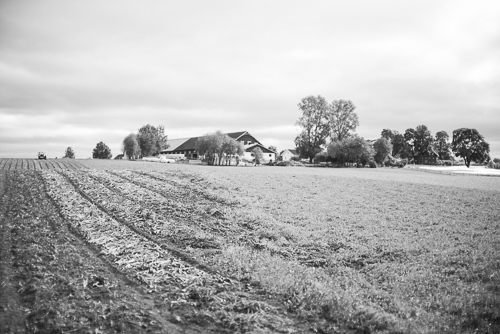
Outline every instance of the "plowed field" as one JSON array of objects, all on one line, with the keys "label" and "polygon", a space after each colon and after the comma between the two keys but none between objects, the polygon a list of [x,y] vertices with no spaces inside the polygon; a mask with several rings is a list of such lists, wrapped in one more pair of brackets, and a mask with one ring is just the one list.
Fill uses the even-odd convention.
[{"label": "plowed field", "polygon": [[500,329],[500,181],[438,175],[398,170],[377,171],[266,167],[254,168],[183,166],[150,163],[113,161],[0,159],[0,333],[412,333],[498,333]]}]

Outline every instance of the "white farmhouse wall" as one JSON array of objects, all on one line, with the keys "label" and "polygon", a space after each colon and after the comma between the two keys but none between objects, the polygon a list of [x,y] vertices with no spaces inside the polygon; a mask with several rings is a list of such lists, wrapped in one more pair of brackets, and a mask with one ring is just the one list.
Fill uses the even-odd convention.
[{"label": "white farmhouse wall", "polygon": [[[263,159],[266,163],[271,161],[272,160],[273,162],[276,161],[276,154],[274,153],[263,153]],[[253,162],[254,158],[252,155],[252,152],[245,152],[243,156],[246,159]]]},{"label": "white farmhouse wall", "polygon": [[285,150],[282,155],[282,160],[285,161],[290,161],[293,156],[294,156],[290,151],[286,150]]}]

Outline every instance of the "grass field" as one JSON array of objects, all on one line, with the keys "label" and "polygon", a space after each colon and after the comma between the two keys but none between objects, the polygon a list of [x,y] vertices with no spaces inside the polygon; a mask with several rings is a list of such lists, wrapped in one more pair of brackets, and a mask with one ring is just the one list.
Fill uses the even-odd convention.
[{"label": "grass field", "polygon": [[189,333],[496,333],[500,331],[500,179],[432,174],[404,169],[346,169],[291,167],[216,167],[121,161],[0,159],[1,195],[0,322],[4,331],[103,333],[128,332]]}]

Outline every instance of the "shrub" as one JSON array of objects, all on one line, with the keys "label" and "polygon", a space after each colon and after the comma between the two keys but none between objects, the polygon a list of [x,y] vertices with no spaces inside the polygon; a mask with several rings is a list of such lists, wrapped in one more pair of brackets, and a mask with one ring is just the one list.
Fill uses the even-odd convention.
[{"label": "shrub", "polygon": [[321,152],[315,155],[314,162],[317,164],[321,162],[326,162],[329,157],[327,152]]},{"label": "shrub", "polygon": [[278,166],[304,166],[301,162],[292,160],[288,161],[281,161],[276,163],[275,165]]},{"label": "shrub", "polygon": [[495,158],[494,157],[493,162],[499,164],[500,162],[500,158]]},{"label": "shrub", "polygon": [[386,167],[390,167],[391,165],[391,161],[388,159],[386,159],[383,163],[384,166]]},{"label": "shrub", "polygon": [[490,161],[487,165],[487,168],[496,169],[500,169],[500,163],[495,163],[494,161]]},{"label": "shrub", "polygon": [[375,161],[371,160],[369,162],[369,167],[372,168],[377,168],[377,165]]}]

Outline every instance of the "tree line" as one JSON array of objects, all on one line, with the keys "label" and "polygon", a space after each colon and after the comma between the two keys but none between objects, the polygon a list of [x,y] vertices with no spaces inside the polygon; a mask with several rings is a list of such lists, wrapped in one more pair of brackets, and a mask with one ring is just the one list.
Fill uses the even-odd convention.
[{"label": "tree line", "polygon": [[469,167],[471,162],[483,163],[489,161],[489,145],[481,134],[475,129],[462,128],[454,130],[451,144],[449,140],[449,136],[446,131],[438,131],[434,137],[426,125],[420,125],[415,128],[409,128],[403,133],[389,129],[383,129],[380,138],[371,143],[360,137],[354,132],[359,123],[354,104],[349,100],[335,100],[329,103],[320,95],[304,97],[297,106],[303,112],[296,123],[302,130],[294,141],[301,158],[307,158],[311,163],[315,157],[320,160],[333,159],[342,165],[346,162],[353,162],[362,167],[371,161],[381,164],[388,160],[403,159],[417,161],[417,157],[434,157],[439,160],[451,160],[453,156],[463,158],[466,166]]}]

